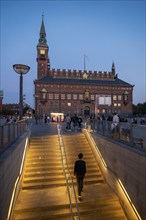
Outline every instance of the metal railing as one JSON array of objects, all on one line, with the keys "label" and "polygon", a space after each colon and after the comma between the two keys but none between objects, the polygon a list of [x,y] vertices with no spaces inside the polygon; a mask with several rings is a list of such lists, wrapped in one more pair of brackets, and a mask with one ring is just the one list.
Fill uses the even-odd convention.
[{"label": "metal railing", "polygon": [[[65,175],[67,189],[69,198],[70,206],[71,215],[72,219],[73,220],[77,219],[80,220],[80,216],[78,204],[77,199],[75,188],[72,175],[71,174],[69,169],[68,162],[67,158],[66,153],[64,142],[62,134],[62,132],[60,124],[57,125],[58,133],[58,137],[60,146],[60,150],[62,162],[63,171],[64,177]],[[73,189],[73,193],[75,201],[76,209],[76,214],[73,210],[73,207],[71,195],[70,189],[72,188]],[[70,183],[69,181],[70,178]]]},{"label": "metal railing", "polygon": [[98,121],[98,120],[91,123],[85,121],[84,125],[82,126],[85,128],[89,131],[92,131],[104,136],[115,140],[120,142],[125,143],[132,147],[136,148],[143,151],[146,151],[146,126],[144,125],[137,124],[133,124],[129,122],[121,122],[116,126],[110,121]]},{"label": "metal railing", "polygon": [[28,130],[29,124],[27,120],[23,120],[19,121],[15,123],[6,124],[1,126],[0,127],[0,153],[1,153],[8,147],[18,139],[24,132]]}]

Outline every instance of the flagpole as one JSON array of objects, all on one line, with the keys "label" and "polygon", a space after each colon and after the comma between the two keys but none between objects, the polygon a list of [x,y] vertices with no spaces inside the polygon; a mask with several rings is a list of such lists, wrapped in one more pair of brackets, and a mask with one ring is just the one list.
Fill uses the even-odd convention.
[{"label": "flagpole", "polygon": [[85,53],[84,55],[84,72],[85,70]]}]

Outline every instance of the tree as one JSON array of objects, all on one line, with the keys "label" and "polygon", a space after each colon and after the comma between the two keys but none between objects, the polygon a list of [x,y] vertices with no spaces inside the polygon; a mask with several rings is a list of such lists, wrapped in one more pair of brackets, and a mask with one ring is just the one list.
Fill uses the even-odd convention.
[{"label": "tree", "polygon": [[133,115],[136,116],[142,116],[146,115],[146,102],[142,103],[138,103],[137,105],[133,105]]}]

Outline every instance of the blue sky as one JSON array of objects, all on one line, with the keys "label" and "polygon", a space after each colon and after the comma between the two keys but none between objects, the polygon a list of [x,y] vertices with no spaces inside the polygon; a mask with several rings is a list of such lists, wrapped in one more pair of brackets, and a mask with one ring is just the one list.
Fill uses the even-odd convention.
[{"label": "blue sky", "polygon": [[86,54],[86,69],[93,71],[110,71],[113,60],[114,61],[117,73],[119,78],[133,85],[134,85],[133,100],[134,104],[146,102],[146,52],[146,23],[145,19],[146,15],[146,2],[143,0],[122,0],[112,1],[108,0],[98,1],[33,1],[14,1],[0,0],[1,9],[0,26],[0,89],[3,89],[4,95],[3,103],[19,103],[19,75],[15,73],[12,67],[13,64],[20,63],[30,66],[30,71],[23,78],[23,92],[26,96],[25,102],[34,107],[34,87],[33,82],[37,76],[37,66],[36,59],[37,53],[36,46],[38,42],[42,18],[42,14],[44,11],[44,19],[47,37],[47,41],[49,46],[49,55],[51,63],[51,68],[84,70],[84,54]]}]

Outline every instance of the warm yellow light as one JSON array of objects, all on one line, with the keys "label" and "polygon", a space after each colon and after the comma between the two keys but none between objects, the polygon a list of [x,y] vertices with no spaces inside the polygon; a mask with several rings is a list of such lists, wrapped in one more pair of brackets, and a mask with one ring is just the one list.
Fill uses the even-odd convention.
[{"label": "warm yellow light", "polygon": [[16,191],[17,185],[19,180],[19,176],[18,176],[15,183],[13,190],[10,204],[8,213],[7,220],[10,220],[10,216],[12,212],[13,203]]},{"label": "warm yellow light", "polygon": [[45,54],[45,50],[40,50],[40,54],[44,55]]},{"label": "warm yellow light", "polygon": [[11,199],[8,213],[7,220],[11,220],[10,219],[12,213],[12,210],[14,203],[16,193],[18,185],[19,182],[21,177],[24,165],[25,158],[27,146],[28,144],[28,139],[27,137],[25,144],[23,155],[20,169],[19,174],[15,182],[15,184],[13,190]]},{"label": "warm yellow light", "polygon": [[90,133],[89,132],[87,133],[93,144],[94,145],[97,152],[105,167],[107,168],[107,167],[106,163],[101,154],[99,150],[96,146],[96,144]]},{"label": "warm yellow light", "polygon": [[127,192],[120,179],[118,177],[118,182],[120,185],[120,186],[122,189],[127,198],[133,209],[139,220],[143,220],[142,219],[139,214],[131,200]]}]

